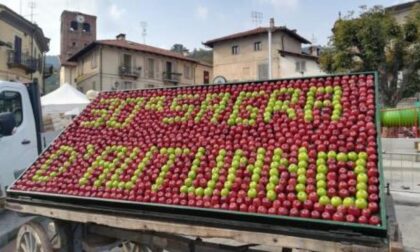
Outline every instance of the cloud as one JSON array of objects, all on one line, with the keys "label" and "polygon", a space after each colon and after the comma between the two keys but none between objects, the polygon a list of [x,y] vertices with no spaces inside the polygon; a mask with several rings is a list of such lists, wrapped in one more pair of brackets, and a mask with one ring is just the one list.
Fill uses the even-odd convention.
[{"label": "cloud", "polygon": [[278,9],[295,9],[297,8],[299,4],[299,0],[259,0],[260,3],[265,4],[269,4]]},{"label": "cloud", "polygon": [[116,20],[120,19],[120,17],[124,14],[126,10],[117,6],[116,4],[112,4],[109,9],[109,13],[112,19]]},{"label": "cloud", "polygon": [[205,19],[207,19],[208,13],[208,8],[203,6],[198,6],[196,9],[195,13],[196,17],[197,17],[204,20]]}]

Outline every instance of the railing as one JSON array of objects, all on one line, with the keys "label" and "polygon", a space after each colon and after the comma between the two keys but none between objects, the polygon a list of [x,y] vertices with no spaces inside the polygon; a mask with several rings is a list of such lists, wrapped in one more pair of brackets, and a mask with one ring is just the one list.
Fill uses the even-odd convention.
[{"label": "railing", "polygon": [[120,76],[125,76],[129,77],[138,78],[140,75],[140,73],[137,68],[130,67],[124,66],[120,66],[119,68],[119,72]]},{"label": "railing", "polygon": [[181,73],[171,72],[163,72],[163,77],[162,77],[164,82],[170,82],[174,84],[176,84],[180,82],[180,78],[182,74]]},{"label": "railing", "polygon": [[32,73],[36,71],[38,66],[38,59],[31,57],[27,54],[23,54],[17,55],[14,50],[9,50],[8,55],[8,59],[7,63],[9,68],[20,68],[24,69],[27,73]]},{"label": "railing", "polygon": [[400,191],[409,192],[420,193],[420,153],[412,153],[384,152],[382,155],[383,166],[384,170],[385,182],[389,184],[391,191]]}]

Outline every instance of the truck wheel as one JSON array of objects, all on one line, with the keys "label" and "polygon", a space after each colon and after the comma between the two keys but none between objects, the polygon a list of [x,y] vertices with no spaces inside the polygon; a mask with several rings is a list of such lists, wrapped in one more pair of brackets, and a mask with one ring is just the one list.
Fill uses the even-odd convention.
[{"label": "truck wheel", "polygon": [[151,252],[152,250],[148,247],[144,245],[136,243],[129,241],[123,241],[121,244],[121,251],[124,252]]},{"label": "truck wheel", "polygon": [[34,222],[29,222],[20,227],[17,237],[16,242],[16,252],[52,252],[52,248],[46,232],[42,225],[38,223]]}]

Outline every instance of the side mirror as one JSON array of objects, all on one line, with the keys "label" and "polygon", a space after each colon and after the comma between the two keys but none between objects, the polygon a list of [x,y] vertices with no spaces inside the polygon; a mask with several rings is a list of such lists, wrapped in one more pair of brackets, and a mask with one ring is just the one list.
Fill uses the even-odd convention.
[{"label": "side mirror", "polygon": [[4,113],[0,113],[0,135],[4,136],[8,136],[12,135],[14,129],[16,125],[16,122],[14,114],[10,112],[6,112]]}]

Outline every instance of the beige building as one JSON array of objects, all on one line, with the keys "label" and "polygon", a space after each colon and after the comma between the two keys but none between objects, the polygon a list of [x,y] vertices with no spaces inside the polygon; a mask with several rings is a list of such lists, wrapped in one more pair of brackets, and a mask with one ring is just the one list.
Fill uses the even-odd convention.
[{"label": "beige building", "polygon": [[204,64],[175,52],[138,43],[133,42],[126,39],[124,34],[119,34],[115,40],[96,40],[69,58],[70,65],[65,64],[61,67],[60,78],[60,83],[69,83],[76,86],[84,92],[91,90],[116,90],[150,88],[163,86],[186,85],[209,83],[212,78],[212,69],[211,65]]},{"label": "beige building", "polygon": [[36,79],[42,92],[44,75],[44,55],[49,49],[49,39],[45,37],[41,28],[27,20],[9,8],[4,5],[0,4],[0,80],[23,82],[30,82]]},{"label": "beige building", "polygon": [[[216,83],[223,78],[229,82],[235,81],[256,80],[269,79],[268,68],[268,27],[260,27],[258,28],[210,40],[203,44],[213,49],[213,73]],[[323,74],[319,67],[318,60],[319,50],[313,50],[310,55],[302,53],[302,44],[310,44],[310,42],[292,30],[282,26],[272,27],[272,45],[271,49],[272,65],[271,73],[273,78],[284,78],[306,75],[316,75]]]},{"label": "beige building", "polygon": [[395,5],[385,8],[385,10],[394,16],[396,20],[399,24],[403,24],[404,23],[406,18],[410,13],[412,9],[413,9],[415,5],[419,5],[420,7],[420,0],[415,0],[417,1],[412,1],[400,4]]}]

